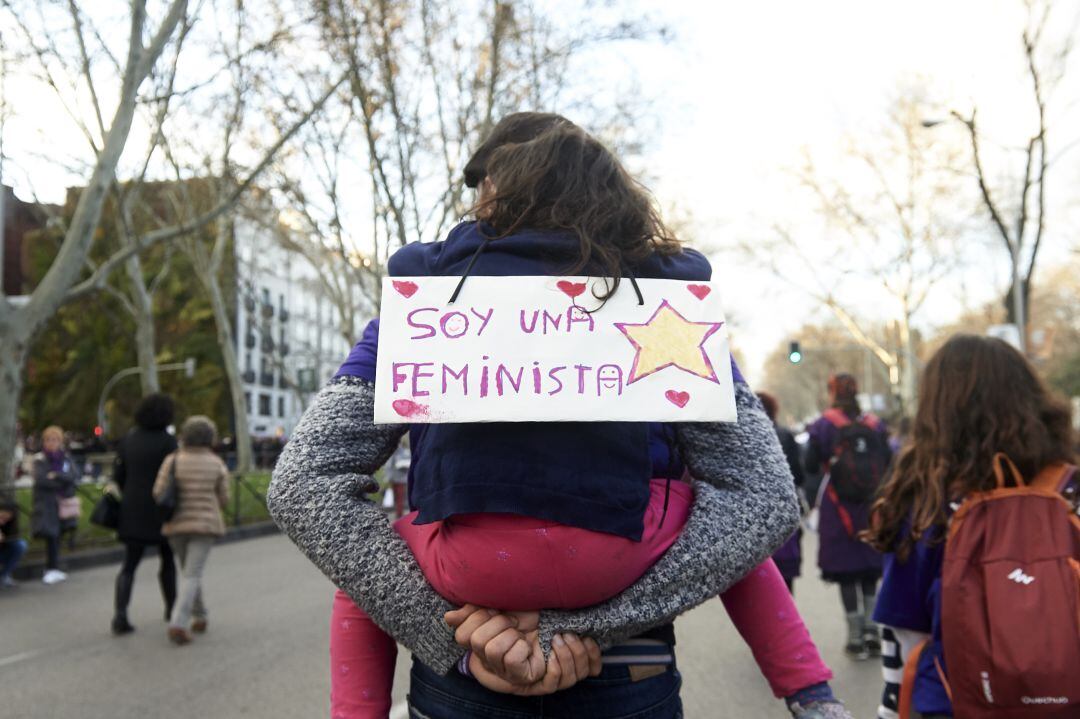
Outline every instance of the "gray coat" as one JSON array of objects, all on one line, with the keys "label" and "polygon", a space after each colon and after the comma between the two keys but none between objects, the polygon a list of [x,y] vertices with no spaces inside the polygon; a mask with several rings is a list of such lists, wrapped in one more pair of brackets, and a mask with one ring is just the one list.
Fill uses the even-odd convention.
[{"label": "gray coat", "polygon": [[[378,487],[370,475],[392,454],[407,426],[373,424],[374,384],[357,378],[341,377],[328,383],[309,406],[277,463],[267,497],[270,512],[280,527],[333,582],[343,589],[380,627],[412,651],[415,657],[440,673],[447,673],[463,652],[442,615],[453,607],[429,585],[406,544],[390,525],[381,510],[364,496]],[[603,649],[662,624],[727,589],[778,548],[799,525],[799,509],[793,480],[772,424],[746,384],[736,383],[737,423],[691,423],[675,425],[681,452],[694,479],[695,503],[679,539],[641,579],[612,600],[579,611],[541,611],[540,640],[547,653],[553,635],[564,630],[595,638]]]},{"label": "gray coat", "polygon": [[34,537],[58,538],[62,531],[75,528],[77,519],[61,520],[59,516],[58,499],[62,497],[72,497],[76,494],[75,486],[77,475],[75,464],[70,455],[65,452],[62,466],[59,472],[54,472],[48,458],[43,451],[33,456],[33,503],[31,521],[31,530]]}]

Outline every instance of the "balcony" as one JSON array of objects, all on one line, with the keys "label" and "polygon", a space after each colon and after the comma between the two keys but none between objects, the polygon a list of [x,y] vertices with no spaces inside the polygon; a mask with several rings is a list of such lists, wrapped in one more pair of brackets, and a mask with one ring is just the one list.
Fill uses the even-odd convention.
[{"label": "balcony", "polygon": [[268,319],[272,318],[274,314],[275,309],[273,305],[268,303],[263,303],[261,309],[261,313],[263,318]]},{"label": "balcony", "polygon": [[254,370],[247,370],[243,372],[242,377],[243,382],[250,384],[254,383],[256,379],[256,374]]},{"label": "balcony", "polygon": [[274,375],[272,371],[268,373],[260,373],[259,377],[259,381],[260,385],[267,387],[273,387],[274,383]]},{"label": "balcony", "polygon": [[282,307],[279,311],[280,322],[286,322],[289,320],[290,314],[288,310]]},{"label": "balcony", "polygon": [[275,348],[275,344],[272,338],[264,335],[261,340],[261,344],[260,347],[262,352],[267,353],[272,353]]},{"label": "balcony", "polygon": [[255,348],[256,343],[256,337],[250,333],[245,334],[244,344],[247,349]]}]

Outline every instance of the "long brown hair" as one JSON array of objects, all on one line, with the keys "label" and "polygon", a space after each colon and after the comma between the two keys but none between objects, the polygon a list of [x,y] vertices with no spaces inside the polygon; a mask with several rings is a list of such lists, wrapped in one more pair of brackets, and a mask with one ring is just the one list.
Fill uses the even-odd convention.
[{"label": "long brown hair", "polygon": [[682,251],[680,243],[662,221],[650,192],[629,174],[612,152],[592,136],[562,116],[544,113],[516,113],[503,118],[466,167],[466,184],[474,187],[487,177],[496,189],[472,210],[504,237],[522,229],[569,231],[575,235],[579,243],[577,254],[562,272],[572,276],[591,266],[615,280],[604,299],[614,293],[627,266],[643,260],[654,252],[669,255]]},{"label": "long brown hair", "polygon": [[[862,535],[879,551],[893,551],[904,560],[917,540],[925,536],[930,542],[942,541],[948,503],[970,493],[992,489],[995,482],[991,463],[996,452],[1008,454],[1025,478],[1032,478],[1046,465],[1072,460],[1072,432],[1069,406],[1049,392],[1025,357],[1002,340],[970,335],[956,335],[938,350],[925,367],[911,438],[899,456],[891,476],[872,507],[870,529]],[[910,532],[902,533],[905,520],[910,520]]]}]

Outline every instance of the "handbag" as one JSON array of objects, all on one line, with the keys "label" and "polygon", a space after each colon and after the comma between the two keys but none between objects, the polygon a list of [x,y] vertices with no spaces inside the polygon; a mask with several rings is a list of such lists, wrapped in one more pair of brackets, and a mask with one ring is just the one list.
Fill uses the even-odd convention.
[{"label": "handbag", "polygon": [[108,529],[118,529],[120,518],[120,502],[112,492],[106,491],[96,503],[88,520],[93,524]]},{"label": "handbag", "polygon": [[175,513],[178,502],[177,492],[176,471],[177,455],[173,454],[167,477],[166,484],[163,490],[155,499],[159,519],[163,522],[167,522],[171,520]]},{"label": "handbag", "polygon": [[78,495],[70,497],[62,497],[58,498],[58,517],[62,520],[67,520],[78,519],[81,515],[81,501]]}]

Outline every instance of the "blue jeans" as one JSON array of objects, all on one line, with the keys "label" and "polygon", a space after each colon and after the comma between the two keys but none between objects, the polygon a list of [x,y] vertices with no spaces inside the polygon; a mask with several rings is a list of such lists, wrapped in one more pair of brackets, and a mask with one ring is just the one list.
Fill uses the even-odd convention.
[{"label": "blue jeans", "polygon": [[21,539],[8,540],[0,543],[0,580],[9,578],[23,555],[27,548],[27,540]]},{"label": "blue jeans", "polygon": [[680,695],[681,677],[673,665],[660,675],[632,682],[627,666],[605,666],[599,676],[587,679],[567,690],[541,697],[519,697],[491,692],[472,679],[463,676],[454,668],[445,678],[414,659],[409,694],[410,719],[535,719],[543,717],[558,717],[562,719],[683,719]]}]

